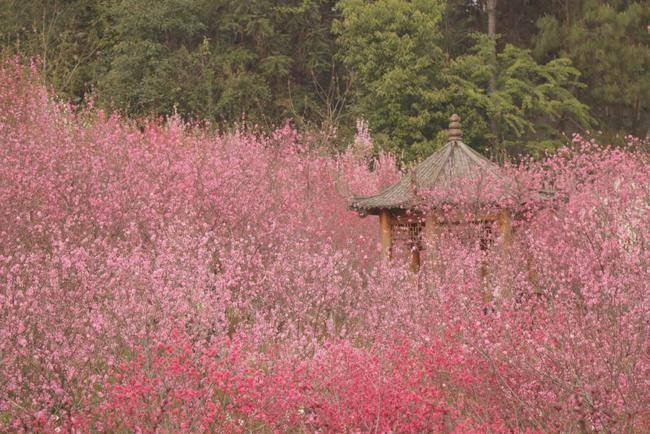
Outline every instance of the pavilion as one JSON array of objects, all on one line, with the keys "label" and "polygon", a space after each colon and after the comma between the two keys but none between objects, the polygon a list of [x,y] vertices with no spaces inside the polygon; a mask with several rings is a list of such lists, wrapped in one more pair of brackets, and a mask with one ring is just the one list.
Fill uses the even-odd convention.
[{"label": "pavilion", "polygon": [[396,242],[406,242],[409,248],[411,269],[416,272],[420,269],[420,251],[426,246],[434,246],[436,230],[444,225],[483,224],[486,228],[494,222],[503,246],[507,246],[511,237],[511,219],[509,210],[502,208],[472,216],[470,219],[461,213],[454,219],[442,213],[443,205],[453,203],[453,197],[449,200],[427,199],[420,192],[448,189],[459,186],[471,179],[478,179],[482,182],[499,183],[505,179],[500,167],[462,142],[462,133],[459,115],[454,114],[450,118],[447,143],[419,164],[397,182],[385,188],[376,195],[361,197],[355,197],[351,200],[350,207],[361,215],[379,215],[380,237],[383,259],[393,259],[393,247]]}]

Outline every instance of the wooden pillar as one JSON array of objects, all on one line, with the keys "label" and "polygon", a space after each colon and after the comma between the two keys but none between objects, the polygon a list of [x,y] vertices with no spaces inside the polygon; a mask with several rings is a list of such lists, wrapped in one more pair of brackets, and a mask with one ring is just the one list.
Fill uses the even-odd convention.
[{"label": "wooden pillar", "polygon": [[[487,218],[485,222],[494,221],[495,225],[495,253],[499,252],[506,253],[510,246],[512,239],[512,225],[511,216],[509,210],[503,209],[494,216]],[[489,305],[493,299],[493,295],[491,287],[491,274],[497,271],[488,266],[488,262],[482,262],[480,272],[483,288],[482,300],[485,305],[485,312],[489,312]]]},{"label": "wooden pillar", "polygon": [[417,245],[414,245],[411,250],[410,267],[411,271],[415,273],[418,273],[420,268],[420,250]]},{"label": "wooden pillar", "polygon": [[391,226],[393,221],[393,217],[388,209],[381,210],[379,215],[380,229],[381,255],[381,259],[388,260],[392,259],[392,243]]},{"label": "wooden pillar", "polygon": [[412,233],[410,243],[410,268],[413,273],[418,273],[420,268],[420,251],[421,247],[419,230]]},{"label": "wooden pillar", "polygon": [[[492,295],[490,291],[490,272],[488,264],[488,260],[485,256],[481,260],[479,273],[481,281],[482,300],[484,307],[484,313],[488,313],[488,306],[492,299]],[[491,223],[489,220],[488,221],[482,222],[479,236],[482,238],[481,242],[483,242],[483,237],[487,238],[489,235],[486,231],[485,225]],[[485,246],[489,249],[489,244]],[[497,221],[498,223],[498,216]]]},{"label": "wooden pillar", "polygon": [[497,229],[499,233],[502,251],[507,252],[510,246],[512,239],[512,225],[511,218],[509,210],[502,210],[499,214],[497,218]]},{"label": "wooden pillar", "polygon": [[434,215],[430,214],[425,217],[424,235],[424,239],[425,247],[430,250],[427,255],[431,260],[434,256],[437,248],[437,243],[436,236],[439,223]]}]

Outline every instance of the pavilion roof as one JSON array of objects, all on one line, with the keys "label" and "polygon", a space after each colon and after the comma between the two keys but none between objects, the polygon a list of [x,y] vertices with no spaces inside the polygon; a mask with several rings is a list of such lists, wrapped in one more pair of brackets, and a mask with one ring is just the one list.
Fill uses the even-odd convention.
[{"label": "pavilion roof", "polygon": [[460,118],[457,114],[450,117],[449,140],[445,145],[415,167],[410,174],[404,176],[397,182],[385,188],[376,195],[360,197],[355,197],[351,200],[350,207],[360,212],[368,214],[376,214],[383,209],[406,209],[415,207],[420,204],[421,199],[416,192],[421,191],[443,189],[457,186],[471,178],[475,179],[480,178],[482,182],[495,182],[503,179],[500,167],[462,142],[462,134],[460,128]]}]

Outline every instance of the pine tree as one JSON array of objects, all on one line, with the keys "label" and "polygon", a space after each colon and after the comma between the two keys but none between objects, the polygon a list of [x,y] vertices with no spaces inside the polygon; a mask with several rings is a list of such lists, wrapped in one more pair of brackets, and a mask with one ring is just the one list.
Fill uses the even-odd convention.
[{"label": "pine tree", "polygon": [[539,34],[535,37],[534,52],[537,59],[550,59],[560,56],[570,57],[582,74],[582,80],[588,85],[579,93],[585,102],[591,105],[599,122],[598,127],[608,133],[608,140],[617,133],[645,136],[650,128],[650,33],[647,27],[650,17],[650,10],[644,2],[626,1],[601,2],[593,0],[582,1],[582,7],[573,14],[548,15],[538,20]]}]

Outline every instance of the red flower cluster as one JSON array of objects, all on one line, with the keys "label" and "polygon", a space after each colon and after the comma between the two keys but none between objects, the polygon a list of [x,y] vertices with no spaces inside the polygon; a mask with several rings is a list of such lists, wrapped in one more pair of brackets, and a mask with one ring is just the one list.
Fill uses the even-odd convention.
[{"label": "red flower cluster", "polygon": [[470,427],[458,411],[451,411],[437,385],[439,379],[472,385],[472,375],[460,361],[462,356],[446,351],[437,343],[417,347],[406,340],[391,343],[371,351],[355,348],[345,341],[327,343],[310,357],[282,356],[276,349],[251,357],[256,352],[228,339],[197,354],[186,336],[174,336],[171,342],[137,352],[133,361],[122,364],[103,388],[106,395],[101,404],[82,407],[66,421],[65,428],[71,430],[170,432],[222,431],[233,432],[302,430],[308,432],[319,430],[342,432],[351,430],[407,432],[440,431],[452,427]]}]

